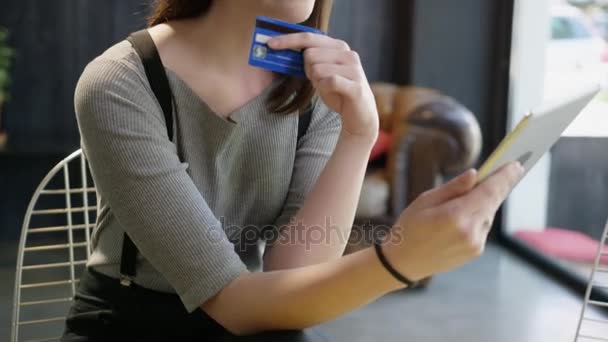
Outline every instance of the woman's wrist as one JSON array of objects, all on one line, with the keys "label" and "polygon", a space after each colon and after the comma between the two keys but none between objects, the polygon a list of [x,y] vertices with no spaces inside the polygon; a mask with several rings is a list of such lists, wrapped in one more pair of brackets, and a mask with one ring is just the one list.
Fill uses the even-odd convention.
[{"label": "woman's wrist", "polygon": [[[402,235],[396,235],[394,233],[382,243],[382,251],[387,262],[398,272],[411,281],[418,282],[433,274],[426,270],[424,259],[416,256],[416,249],[405,246],[406,242]],[[395,228],[393,228],[393,232],[395,232]]]},{"label": "woman's wrist", "polygon": [[365,253],[368,262],[361,266],[366,268],[369,272],[369,277],[373,277],[377,280],[381,287],[383,293],[387,293],[398,290],[408,287],[394,277],[388,272],[378,257],[373,247],[372,247],[360,252]]},{"label": "woman's wrist", "polygon": [[383,250],[383,242],[374,242],[373,246],[375,250],[377,256],[380,261],[388,273],[390,273],[395,279],[409,288],[414,288],[418,286],[419,282],[414,280],[410,279],[395,268],[392,264],[387,258]]},{"label": "woman's wrist", "polygon": [[364,150],[368,152],[372,149],[377,139],[378,135],[378,131],[371,131],[367,133],[358,134],[354,134],[343,128],[340,134],[339,139],[347,143],[347,144],[355,146],[360,149]]}]

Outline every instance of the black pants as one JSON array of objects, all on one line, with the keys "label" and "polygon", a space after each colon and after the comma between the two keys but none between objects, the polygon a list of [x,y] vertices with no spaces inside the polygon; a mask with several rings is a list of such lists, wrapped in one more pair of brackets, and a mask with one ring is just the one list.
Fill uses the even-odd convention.
[{"label": "black pants", "polygon": [[326,339],[313,330],[301,332],[283,332],[267,333],[249,337],[237,337],[232,335],[200,309],[190,314],[185,309],[178,296],[150,290],[134,285],[129,288],[122,287],[116,279],[101,274],[87,268],[82,276],[79,288],[67,318],[65,331],[61,342],[82,341],[243,341],[310,342],[326,342]]}]

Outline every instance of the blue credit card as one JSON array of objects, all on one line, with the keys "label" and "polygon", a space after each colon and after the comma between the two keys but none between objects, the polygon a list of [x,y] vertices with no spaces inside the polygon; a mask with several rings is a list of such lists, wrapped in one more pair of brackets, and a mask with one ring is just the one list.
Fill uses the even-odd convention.
[{"label": "blue credit card", "polygon": [[325,32],[311,27],[290,23],[275,19],[259,16],[256,20],[256,26],[254,31],[249,60],[250,65],[262,68],[279,73],[289,75],[305,78],[304,59],[302,51],[290,50],[275,50],[270,48],[267,43],[272,37],[287,34],[302,32],[310,32],[325,35]]}]

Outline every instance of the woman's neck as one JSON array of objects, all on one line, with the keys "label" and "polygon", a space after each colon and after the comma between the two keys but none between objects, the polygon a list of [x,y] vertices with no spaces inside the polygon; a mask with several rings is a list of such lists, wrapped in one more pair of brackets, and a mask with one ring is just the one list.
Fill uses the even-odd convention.
[{"label": "woman's neck", "polygon": [[[163,64],[174,72],[218,115],[225,116],[244,105],[257,96],[272,83],[276,76],[271,72],[250,66],[247,61],[255,22],[256,9],[245,6],[251,1],[235,0],[216,1],[207,14],[198,18],[173,21],[152,27],[150,32],[160,52]],[[237,4],[230,1],[239,1]]]},{"label": "woman's neck", "polygon": [[253,68],[248,65],[248,58],[255,21],[256,8],[248,8],[249,1],[238,0],[238,5],[229,0],[214,1],[212,6],[204,16],[197,18],[174,23],[173,27],[177,31],[179,39],[198,57],[206,63],[212,65],[219,71],[238,75],[259,74],[266,73],[261,70]]}]

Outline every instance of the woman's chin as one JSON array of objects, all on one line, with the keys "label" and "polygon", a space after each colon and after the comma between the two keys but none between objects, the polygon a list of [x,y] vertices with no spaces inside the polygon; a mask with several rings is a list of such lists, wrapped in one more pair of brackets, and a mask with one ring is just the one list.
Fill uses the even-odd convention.
[{"label": "woman's chin", "polygon": [[281,17],[277,18],[284,21],[292,23],[300,23],[304,22],[310,17],[310,13],[306,13],[308,14],[302,15],[292,14],[287,16],[285,15]]},{"label": "woman's chin", "polygon": [[306,0],[271,0],[274,4],[268,16],[281,20],[288,22],[295,23],[300,23],[305,21],[309,18],[312,13],[314,6],[314,1]]}]

